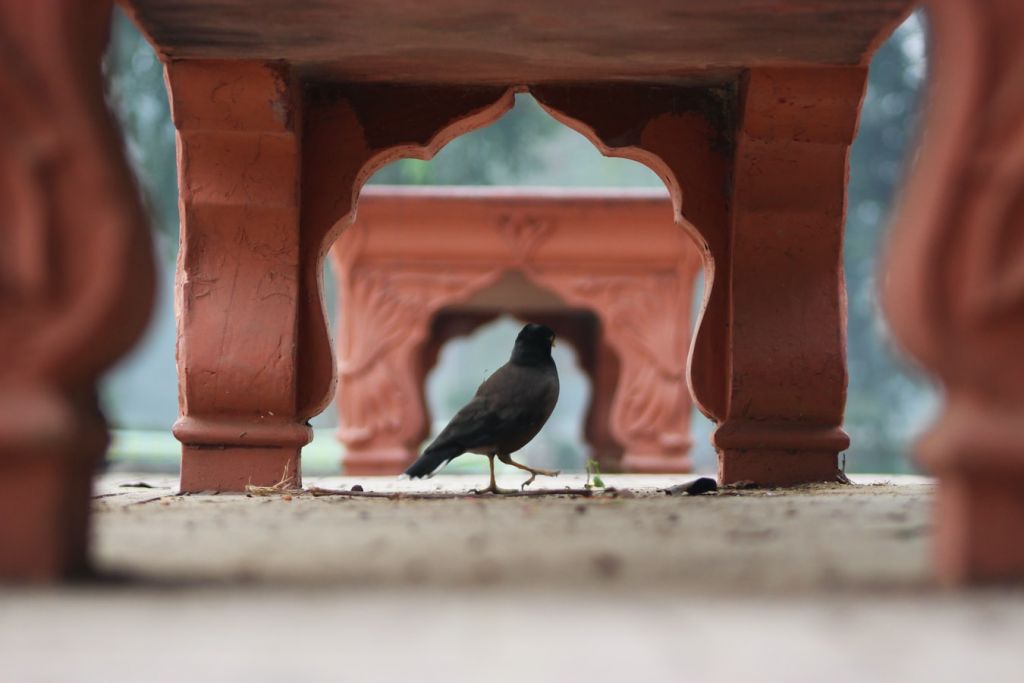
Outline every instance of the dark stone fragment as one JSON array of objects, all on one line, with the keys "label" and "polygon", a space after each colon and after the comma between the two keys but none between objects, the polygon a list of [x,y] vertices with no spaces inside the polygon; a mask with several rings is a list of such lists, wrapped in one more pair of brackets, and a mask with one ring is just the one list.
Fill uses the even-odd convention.
[{"label": "dark stone fragment", "polygon": [[712,492],[717,491],[718,487],[717,483],[714,479],[706,477],[701,477],[693,481],[663,489],[667,495],[701,495]]}]

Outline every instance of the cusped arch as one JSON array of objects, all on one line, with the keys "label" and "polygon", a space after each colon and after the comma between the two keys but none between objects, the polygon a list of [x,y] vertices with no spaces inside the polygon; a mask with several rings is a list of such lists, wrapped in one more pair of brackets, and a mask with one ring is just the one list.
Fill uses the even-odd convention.
[{"label": "cusped arch", "polygon": [[514,91],[506,88],[460,88],[366,85],[358,86],[324,86],[308,93],[304,102],[303,133],[301,251],[303,265],[302,312],[299,317],[299,339],[305,355],[298,372],[297,411],[300,418],[307,419],[323,411],[332,398],[336,381],[320,284],[323,260],[337,237],[354,219],[359,193],[370,176],[383,165],[400,158],[429,159],[447,143],[462,134],[496,121],[514,105]]},{"label": "cusped arch", "polygon": [[694,239],[702,255],[705,287],[695,335],[687,361],[687,383],[699,409],[709,418],[720,423],[726,416],[728,396],[726,364],[728,300],[722,269],[728,267],[729,241],[728,189],[731,181],[733,143],[728,134],[734,127],[735,91],[728,86],[695,88],[623,84],[603,86],[535,86],[529,90],[545,110],[558,121],[585,136],[603,155],[629,159],[647,166],[659,176],[670,193],[676,222]]}]

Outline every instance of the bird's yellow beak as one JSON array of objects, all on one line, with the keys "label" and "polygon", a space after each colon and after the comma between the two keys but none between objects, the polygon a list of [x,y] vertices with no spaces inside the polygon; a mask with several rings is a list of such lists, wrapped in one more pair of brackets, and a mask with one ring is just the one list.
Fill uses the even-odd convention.
[{"label": "bird's yellow beak", "polygon": [[552,336],[551,343],[552,348],[556,347],[557,346],[556,339],[553,337]]}]

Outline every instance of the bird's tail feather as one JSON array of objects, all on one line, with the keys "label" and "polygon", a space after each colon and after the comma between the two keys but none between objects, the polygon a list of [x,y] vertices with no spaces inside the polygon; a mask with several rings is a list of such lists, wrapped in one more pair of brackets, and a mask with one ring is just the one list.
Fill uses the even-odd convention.
[{"label": "bird's tail feather", "polygon": [[446,445],[428,447],[420,457],[403,473],[411,478],[429,477],[451,460],[464,452],[461,446],[454,444],[444,444]]}]

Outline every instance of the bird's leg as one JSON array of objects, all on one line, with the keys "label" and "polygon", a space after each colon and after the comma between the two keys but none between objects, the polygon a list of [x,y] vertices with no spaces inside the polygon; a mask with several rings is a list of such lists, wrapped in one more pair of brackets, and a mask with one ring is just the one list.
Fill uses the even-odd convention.
[{"label": "bird's leg", "polygon": [[498,457],[501,462],[514,466],[530,473],[531,475],[527,481],[522,484],[521,489],[523,489],[534,481],[537,475],[555,477],[559,475],[561,471],[539,469],[530,467],[514,461],[509,455],[499,453]]},{"label": "bird's leg", "polygon": [[487,456],[489,461],[490,479],[489,488],[481,490],[477,489],[473,492],[479,494],[484,493],[491,493],[496,494],[507,493],[511,492],[509,490],[501,489],[496,484],[494,461],[495,454],[492,453]]}]

